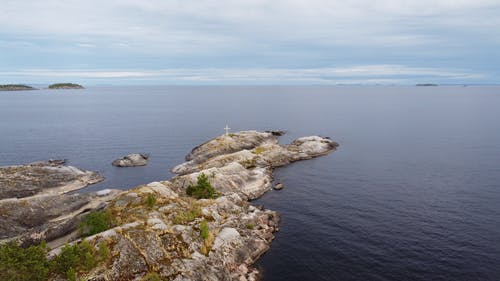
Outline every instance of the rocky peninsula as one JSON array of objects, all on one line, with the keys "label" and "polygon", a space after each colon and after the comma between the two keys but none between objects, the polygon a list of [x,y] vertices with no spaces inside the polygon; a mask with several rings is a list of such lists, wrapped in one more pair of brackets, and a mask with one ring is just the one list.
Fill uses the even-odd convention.
[{"label": "rocky peninsula", "polygon": [[5,85],[0,85],[0,91],[16,91],[33,90],[38,90],[35,88],[30,86],[19,84],[7,84]]},{"label": "rocky peninsula", "polygon": [[[336,149],[338,144],[327,138],[316,136],[300,138],[287,145],[278,144],[278,134],[271,132],[243,131],[214,138],[193,149],[186,157],[186,162],[177,166],[172,170],[178,175],[168,181],[154,182],[119,193],[106,192],[105,207],[101,208],[112,218],[111,228],[77,239],[63,247],[52,245],[48,256],[55,264],[74,247],[95,253],[99,252],[99,259],[90,266],[76,263],[69,266],[67,262],[46,274],[48,280],[57,280],[69,276],[86,280],[173,280],[177,281],[198,280],[259,280],[259,271],[251,265],[267,250],[274,237],[273,233],[278,230],[279,216],[276,212],[252,205],[248,200],[257,198],[271,189],[273,168],[293,162],[328,154]],[[16,215],[2,212],[2,218],[17,220]],[[88,195],[87,201],[94,202],[99,195]],[[77,206],[67,208],[76,209],[83,204],[72,203]],[[192,192],[205,187],[202,193]]]},{"label": "rocky peninsula", "polygon": [[57,84],[52,84],[47,87],[50,89],[84,89],[84,87],[78,84],[72,83],[55,83]]}]

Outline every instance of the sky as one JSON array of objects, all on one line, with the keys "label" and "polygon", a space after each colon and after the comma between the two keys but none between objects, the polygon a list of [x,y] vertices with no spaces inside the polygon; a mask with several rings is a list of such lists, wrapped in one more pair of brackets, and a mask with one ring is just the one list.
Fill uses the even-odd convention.
[{"label": "sky", "polygon": [[359,84],[409,85],[419,83],[460,84],[500,84],[500,0],[230,0],[42,0],[2,0],[0,12],[0,84],[13,83],[38,84],[61,82],[73,82],[93,85],[106,84],[120,84],[252,85],[256,84],[317,85]]}]

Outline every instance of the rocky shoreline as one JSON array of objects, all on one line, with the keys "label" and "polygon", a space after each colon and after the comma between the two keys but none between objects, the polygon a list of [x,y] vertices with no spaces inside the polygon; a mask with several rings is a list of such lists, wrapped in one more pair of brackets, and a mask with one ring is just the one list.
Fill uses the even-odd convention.
[{"label": "rocky shoreline", "polygon": [[[32,232],[21,242],[34,243],[41,240],[54,241],[70,241],[74,244],[80,241],[73,226],[86,209],[105,209],[112,215],[115,227],[85,238],[90,245],[109,248],[111,255],[92,269],[84,272],[78,272],[78,277],[84,280],[145,280],[153,274],[162,280],[259,280],[259,271],[251,265],[267,250],[274,237],[273,233],[278,230],[279,216],[276,212],[251,205],[248,201],[259,197],[272,187],[273,169],[297,161],[325,155],[335,150],[338,144],[327,138],[316,136],[300,138],[287,145],[278,144],[279,133],[275,132],[244,131],[217,137],[194,148],[186,157],[186,162],[172,169],[178,175],[168,181],[149,183],[124,192],[110,191],[100,195],[96,194],[81,195],[77,194],[49,195],[45,201],[41,196],[31,196],[43,202],[45,210],[52,210],[50,202],[58,202],[66,208],[56,208],[58,212],[33,228],[1,230],[5,233]],[[218,194],[215,198],[196,199],[186,194],[186,189],[200,181],[200,176],[205,177]],[[2,211],[2,225],[11,224],[32,217],[31,213],[20,212],[6,213]],[[67,226],[55,228],[65,235],[46,235],[54,222],[66,221]],[[62,243],[49,243],[52,249],[48,255],[55,258],[60,252]],[[34,204],[33,200],[26,203],[16,203],[19,199],[2,199],[0,203],[0,208],[9,204]],[[51,276],[50,280],[61,280],[59,276]],[[53,218],[61,218],[61,212],[67,215],[59,220]],[[45,212],[39,212],[42,217]]]}]

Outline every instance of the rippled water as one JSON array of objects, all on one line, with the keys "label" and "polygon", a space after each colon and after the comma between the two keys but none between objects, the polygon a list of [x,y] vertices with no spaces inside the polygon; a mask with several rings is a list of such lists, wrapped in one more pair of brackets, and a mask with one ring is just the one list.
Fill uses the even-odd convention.
[{"label": "rippled water", "polygon": [[[286,129],[290,132],[281,141],[288,142],[297,137],[314,134],[329,136],[340,143],[339,150],[328,156],[296,163],[276,171],[276,178],[285,184],[285,190],[269,192],[255,202],[282,213],[281,229],[271,247],[258,263],[266,280],[500,280],[500,87],[96,87],[78,91],[58,91],[0,92],[0,166],[52,158],[66,158],[73,165],[102,172],[107,180],[85,190],[94,190],[110,187],[126,189],[139,184],[171,177],[170,168],[183,161],[184,155],[195,145],[222,133],[226,123],[235,130],[256,129]],[[150,165],[143,167],[122,169],[111,166],[111,160],[132,152],[151,153]]]}]

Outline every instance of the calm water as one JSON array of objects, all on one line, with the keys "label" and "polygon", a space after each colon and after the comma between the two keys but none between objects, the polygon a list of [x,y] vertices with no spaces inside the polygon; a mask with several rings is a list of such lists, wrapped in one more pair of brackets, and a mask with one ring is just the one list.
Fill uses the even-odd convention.
[{"label": "calm water", "polygon": [[[259,261],[266,281],[287,280],[500,280],[500,87],[102,87],[75,91],[0,92],[0,166],[53,158],[67,158],[72,165],[100,171],[107,180],[86,190],[94,190],[110,187],[126,189],[142,183],[171,177],[170,168],[183,161],[183,157],[193,146],[222,133],[226,123],[235,130],[256,129],[285,129],[290,132],[281,141],[287,142],[297,137],[314,134],[330,136],[341,144],[339,150],[329,156],[302,162],[277,170],[275,177],[286,185],[285,190],[269,192],[256,202],[282,213],[281,230],[268,253]],[[113,159],[132,152],[151,153],[151,163],[145,167],[122,169],[110,166]]]}]

